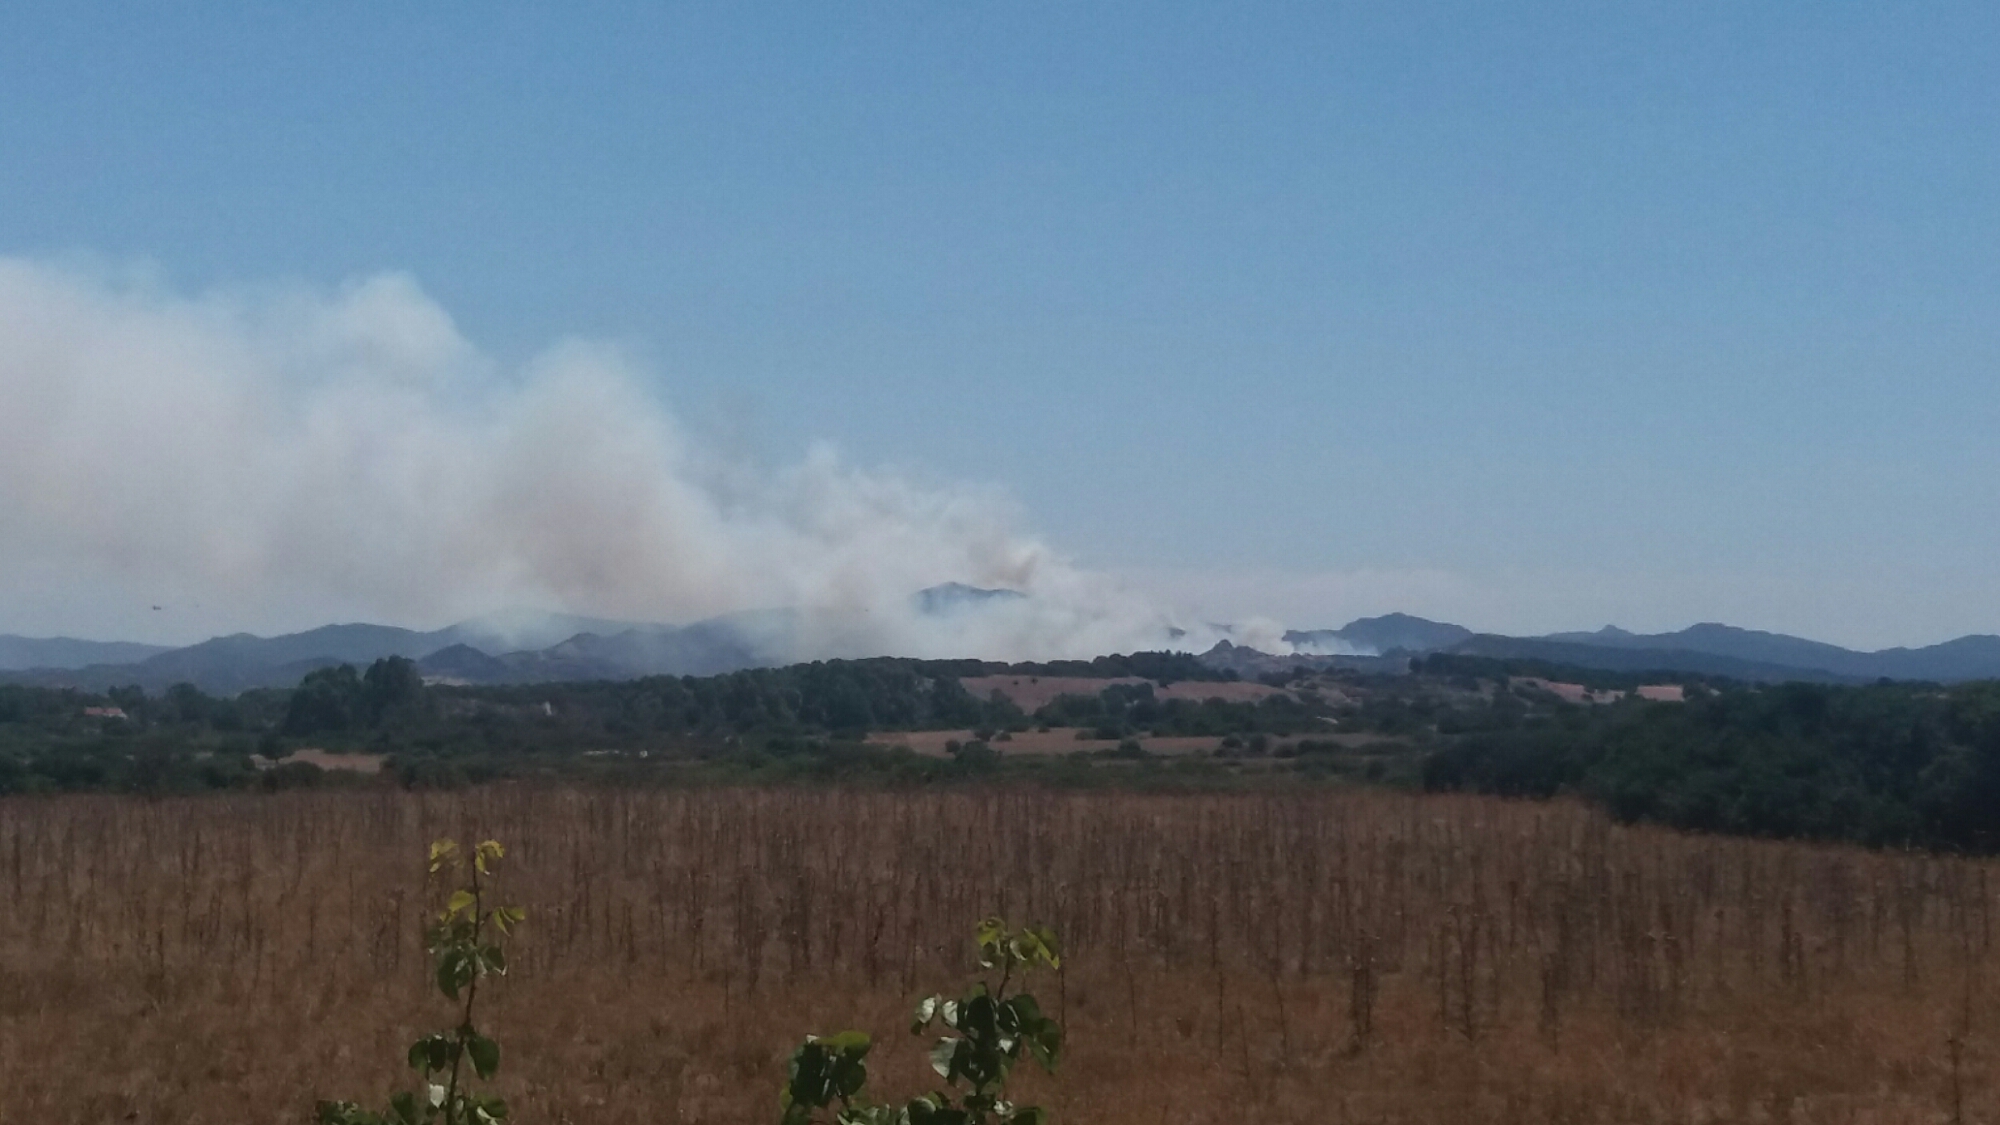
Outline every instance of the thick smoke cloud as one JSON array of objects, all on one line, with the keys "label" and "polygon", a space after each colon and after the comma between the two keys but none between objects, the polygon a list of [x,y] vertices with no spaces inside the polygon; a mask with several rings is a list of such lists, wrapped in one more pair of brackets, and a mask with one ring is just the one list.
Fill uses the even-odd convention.
[{"label": "thick smoke cloud", "polygon": [[[143,276],[0,258],[0,574],[14,576],[7,596],[57,612],[93,606],[100,627],[142,602],[165,601],[184,628],[277,630],[351,617],[427,626],[524,604],[623,619],[676,622],[765,607],[801,608],[796,658],[880,652],[1021,659],[1084,655],[1167,645],[1169,619],[1104,576],[1080,570],[1028,533],[1004,498],[982,489],[921,487],[817,449],[783,469],[761,470],[715,457],[665,410],[626,357],[602,346],[563,343],[516,370],[483,356],[409,277],[385,274],[332,291],[181,294]],[[913,611],[912,591],[949,581],[1024,591],[1031,597],[939,618]]]}]

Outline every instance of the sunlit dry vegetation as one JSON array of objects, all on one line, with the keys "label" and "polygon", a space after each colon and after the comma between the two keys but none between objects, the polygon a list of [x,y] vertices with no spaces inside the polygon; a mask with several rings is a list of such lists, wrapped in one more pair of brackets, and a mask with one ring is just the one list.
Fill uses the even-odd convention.
[{"label": "sunlit dry vegetation", "polygon": [[1580,806],[1375,793],[1181,797],[1000,792],[929,794],[781,791],[610,792],[498,787],[448,794],[372,791],[162,800],[86,797],[0,802],[0,1121],[301,1122],[317,1097],[385,1092],[406,1082],[400,1059],[411,1037],[434,1023],[420,934],[426,843],[438,835],[508,841],[508,896],[530,912],[511,949],[511,974],[482,1017],[509,1051],[499,1086],[523,1122],[773,1121],[786,1057],[804,1032],[859,1025],[887,1043],[875,1083],[887,1093],[925,1088],[921,1050],[903,1048],[911,999],[966,969],[970,924],[992,912],[1053,925],[1066,944],[1064,973],[1037,989],[1068,1029],[1069,1052],[1056,1078],[1024,1077],[1022,1091],[1078,1125],[1224,1121],[1421,1122],[1976,1121],[2000,1112],[1993,1005],[1993,868],[1985,861],[1622,829]]}]

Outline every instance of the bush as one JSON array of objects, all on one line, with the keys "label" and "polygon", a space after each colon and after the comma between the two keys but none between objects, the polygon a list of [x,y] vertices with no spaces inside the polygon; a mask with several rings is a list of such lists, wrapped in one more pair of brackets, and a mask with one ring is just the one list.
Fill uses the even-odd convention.
[{"label": "bush", "polygon": [[863,1092],[868,1078],[865,1060],[873,1044],[866,1033],[850,1030],[828,1037],[808,1036],[792,1057],[780,1099],[780,1125],[977,1125],[1043,1125],[1049,1117],[1042,1107],[1014,1105],[1005,1095],[1011,1068],[1026,1054],[1051,1073],[1059,1061],[1063,1039],[1060,1024],[1043,1013],[1034,997],[1024,991],[1008,992],[1018,973],[1062,966],[1055,935],[1042,926],[1010,931],[1000,918],[988,918],[976,930],[979,967],[999,971],[999,978],[978,978],[961,997],[929,996],[916,1005],[911,1034],[920,1035],[935,1026],[956,1034],[941,1036],[929,1053],[932,1068],[950,1088],[912,1098],[902,1105],[870,1103]]},{"label": "bush", "polygon": [[478,1079],[488,1080],[499,1070],[499,1044],[479,1031],[473,1020],[479,985],[485,978],[506,975],[506,958],[501,942],[526,915],[519,907],[486,906],[493,871],[505,853],[500,843],[488,839],[473,849],[469,865],[455,842],[441,839],[430,846],[428,866],[431,878],[465,871],[465,882],[444,888],[442,905],[426,935],[438,990],[454,1004],[457,1026],[421,1037],[407,1051],[408,1064],[423,1075],[422,1092],[402,1092],[392,1096],[387,1113],[367,1110],[352,1102],[320,1101],[316,1108],[319,1125],[491,1125],[508,1117],[507,1105],[499,1096],[473,1094],[462,1064],[469,1062]]}]

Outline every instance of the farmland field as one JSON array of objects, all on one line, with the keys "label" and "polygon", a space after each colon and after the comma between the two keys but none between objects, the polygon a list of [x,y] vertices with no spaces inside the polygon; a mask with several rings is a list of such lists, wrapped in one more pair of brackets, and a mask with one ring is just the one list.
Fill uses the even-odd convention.
[{"label": "farmland field", "polygon": [[1025,1076],[1020,1089],[1068,1122],[1924,1122],[1990,1120],[1999,1112],[1991,864],[1912,853],[1699,837],[1615,826],[1582,806],[1343,792],[1185,797],[992,791],[943,794],[732,790],[616,792],[499,785],[450,795],[375,790],[169,799],[82,797],[0,801],[0,1122],[298,1122],[316,1097],[379,1098],[408,1079],[399,1061],[410,1038],[445,1022],[419,949],[424,845],[436,835],[498,836],[510,846],[503,893],[531,913],[484,1019],[507,1052],[500,1085],[522,1122],[772,1121],[786,1056],[804,1033],[858,1025],[878,1035],[875,1082],[886,1094],[923,1087],[922,1049],[904,1027],[910,1000],[964,978],[970,926],[988,912],[1056,926],[1068,946],[1065,973],[1034,988],[1069,1027],[1071,1052],[1055,1080]]}]

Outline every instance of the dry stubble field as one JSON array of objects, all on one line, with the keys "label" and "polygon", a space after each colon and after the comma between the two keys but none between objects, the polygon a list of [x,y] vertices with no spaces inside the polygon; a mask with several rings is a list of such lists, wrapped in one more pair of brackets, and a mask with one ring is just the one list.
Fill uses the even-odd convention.
[{"label": "dry stubble field", "polygon": [[410,1037],[447,1019],[426,986],[418,934],[424,844],[435,835],[498,835],[509,844],[507,896],[532,912],[487,1017],[506,1051],[502,1088],[526,1122],[771,1121],[786,1054],[804,1032],[859,1024],[878,1033],[878,1085],[910,1093],[923,1078],[920,1048],[902,1028],[910,999],[963,978],[968,927],[988,911],[1053,923],[1069,945],[1067,972],[1037,989],[1068,1021],[1072,1051],[1059,1078],[1024,1084],[1068,1122],[1936,1122],[1997,1116],[1991,866],[1957,859],[1682,836],[1614,827],[1583,808],[1374,794],[1197,797],[761,792],[622,793],[496,788],[455,795],[354,792],[159,801],[87,798],[0,803],[0,1122],[303,1122],[315,1096],[378,1097],[407,1078],[398,1061]]}]

